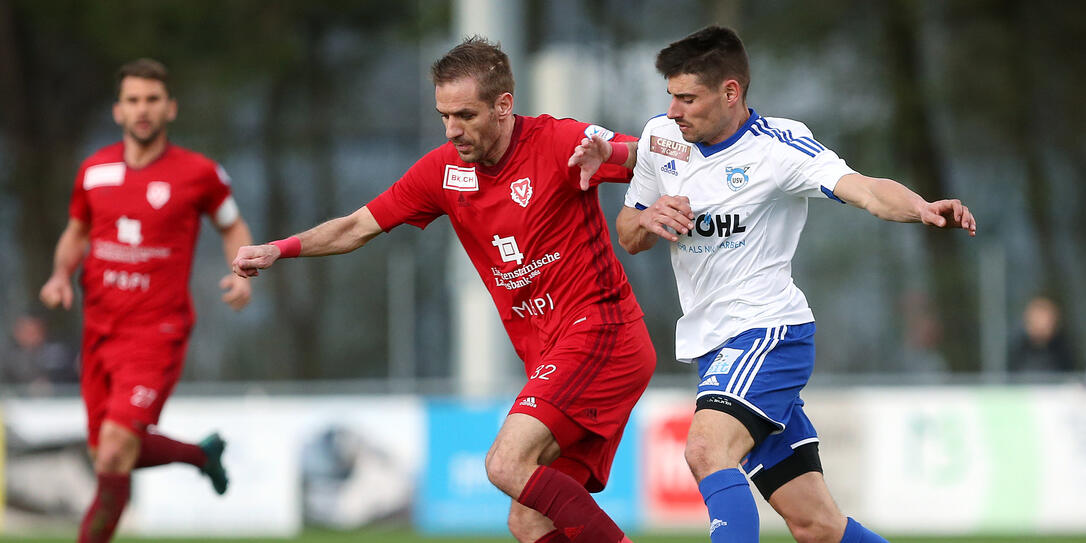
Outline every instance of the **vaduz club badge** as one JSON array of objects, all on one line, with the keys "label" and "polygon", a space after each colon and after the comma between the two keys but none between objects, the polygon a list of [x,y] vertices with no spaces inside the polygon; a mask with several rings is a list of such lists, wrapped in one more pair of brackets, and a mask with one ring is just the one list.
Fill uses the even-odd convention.
[{"label": "vaduz club badge", "polygon": [[522,207],[527,207],[528,204],[533,194],[530,178],[521,178],[511,183],[510,187],[511,191],[511,199]]},{"label": "vaduz club badge", "polygon": [[149,204],[156,210],[161,208],[167,203],[170,198],[170,184],[160,181],[154,181],[148,184],[146,196]]},{"label": "vaduz club badge", "polygon": [[749,167],[726,167],[726,181],[729,188],[734,191],[738,191],[746,185],[749,179],[746,172]]}]

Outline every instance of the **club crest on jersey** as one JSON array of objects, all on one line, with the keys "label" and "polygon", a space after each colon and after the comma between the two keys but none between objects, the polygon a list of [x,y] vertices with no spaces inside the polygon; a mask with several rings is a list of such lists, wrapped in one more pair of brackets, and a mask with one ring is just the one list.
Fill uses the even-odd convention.
[{"label": "club crest on jersey", "polygon": [[446,165],[443,183],[443,188],[448,190],[465,191],[478,191],[479,187],[477,175],[474,167],[468,168],[459,167],[451,165]]},{"label": "club crest on jersey", "polygon": [[160,181],[154,181],[148,184],[146,196],[149,203],[156,210],[161,208],[167,203],[170,198],[171,192],[169,183]]},{"label": "club crest on jersey", "polygon": [[744,187],[749,180],[746,172],[749,167],[726,167],[726,182],[729,188],[734,191],[738,191]]},{"label": "club crest on jersey", "polygon": [[511,193],[511,197],[513,201],[522,207],[527,207],[528,204],[533,194],[530,178],[525,177],[514,181],[510,184]]},{"label": "club crest on jersey", "polygon": [[615,136],[614,132],[607,129],[601,126],[595,124],[587,126],[584,133],[586,137],[590,138],[594,135],[599,135],[603,140],[610,141]]}]

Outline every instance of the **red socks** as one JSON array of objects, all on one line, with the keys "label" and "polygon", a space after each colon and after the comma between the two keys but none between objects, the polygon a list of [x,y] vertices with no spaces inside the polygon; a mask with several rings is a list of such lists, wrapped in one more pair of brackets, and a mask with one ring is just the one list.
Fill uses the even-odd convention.
[{"label": "red socks", "polygon": [[585,488],[569,476],[555,469],[541,465],[533,474],[522,491],[517,501],[522,504],[543,514],[553,522],[557,529],[545,536],[541,541],[555,543],[563,541],[562,539],[546,539],[558,532],[572,543],[602,543],[610,542],[619,543],[626,538],[624,534],[597,504]]},{"label": "red socks", "polygon": [[141,441],[140,455],[137,460],[135,468],[143,468],[157,466],[175,462],[184,462],[199,468],[203,467],[207,460],[205,453],[197,445],[179,442],[158,434],[147,433]]},{"label": "red socks", "polygon": [[106,543],[110,541],[129,498],[130,492],[130,474],[99,474],[97,493],[81,524],[78,543]]}]

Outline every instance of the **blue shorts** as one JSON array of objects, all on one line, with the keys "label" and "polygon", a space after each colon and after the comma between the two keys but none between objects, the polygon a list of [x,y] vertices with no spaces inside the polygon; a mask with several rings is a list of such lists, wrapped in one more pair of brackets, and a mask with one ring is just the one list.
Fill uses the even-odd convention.
[{"label": "blue shorts", "polygon": [[706,405],[734,414],[748,427],[756,444],[741,464],[752,479],[762,470],[768,470],[789,457],[797,447],[818,442],[817,432],[804,412],[800,392],[807,383],[813,370],[815,352],[814,343],[815,323],[750,329],[734,337],[718,348],[696,359],[701,380],[697,395],[699,408]]}]

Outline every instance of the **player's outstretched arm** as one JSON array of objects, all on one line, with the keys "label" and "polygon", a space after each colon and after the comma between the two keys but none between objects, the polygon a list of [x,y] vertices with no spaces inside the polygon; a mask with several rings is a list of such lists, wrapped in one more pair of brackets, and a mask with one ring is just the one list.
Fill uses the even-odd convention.
[{"label": "player's outstretched arm", "polygon": [[[219,230],[222,239],[224,252],[228,266],[232,266],[232,260],[241,247],[252,244],[253,242],[250,230],[244,219],[238,216],[232,224]],[[249,304],[251,297],[251,284],[246,280],[230,272],[220,280],[219,286],[224,292],[221,299],[235,311],[239,311]]]},{"label": "player's outstretched arm", "polygon": [[582,139],[568,160],[568,166],[572,167],[577,166],[581,167],[580,178],[580,188],[587,191],[590,187],[590,180],[602,164],[609,162],[618,164],[618,160],[622,159],[621,165],[632,170],[636,162],[637,141],[612,143],[596,135]]},{"label": "player's outstretched arm", "polygon": [[241,247],[232,263],[233,272],[241,277],[252,277],[259,274],[259,270],[268,268],[283,255],[280,245],[291,247],[298,252],[284,256],[320,256],[346,253],[357,249],[382,232],[381,228],[367,207],[364,206],[349,216],[333,219],[295,236],[288,238],[287,243]]},{"label": "player's outstretched arm", "polygon": [[89,242],[89,225],[78,219],[70,218],[68,223],[57,244],[54,255],[54,262],[53,273],[41,289],[39,295],[40,299],[45,306],[52,309],[60,305],[66,309],[70,309],[74,295],[71,283],[71,277],[83,259]]},{"label": "player's outstretched arm", "polygon": [[649,207],[640,210],[626,206],[619,213],[616,222],[620,245],[632,255],[652,247],[658,238],[662,237],[673,242],[678,240],[678,234],[686,234],[694,226],[692,221],[694,217],[688,197],[682,196],[674,196],[664,195]]},{"label": "player's outstretched arm", "polygon": [[919,222],[941,228],[961,228],[967,230],[972,237],[976,235],[976,221],[969,209],[957,199],[951,199],[928,202],[905,186],[891,179],[873,178],[858,174],[848,174],[841,178],[834,189],[834,195],[847,203],[866,210],[875,216],[885,220],[900,222]]}]

